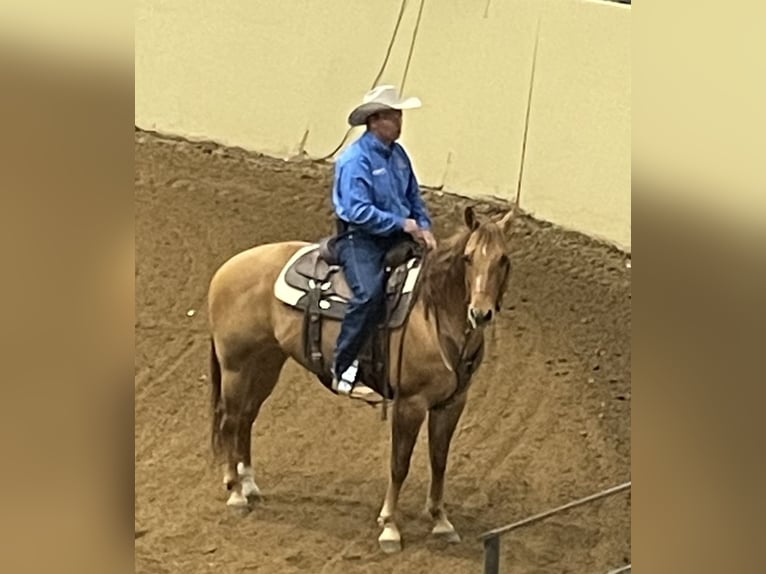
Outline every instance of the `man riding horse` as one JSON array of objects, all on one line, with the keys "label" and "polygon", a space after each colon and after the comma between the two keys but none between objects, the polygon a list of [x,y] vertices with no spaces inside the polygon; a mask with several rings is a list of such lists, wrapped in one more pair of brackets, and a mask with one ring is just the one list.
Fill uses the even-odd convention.
[{"label": "man riding horse", "polygon": [[357,381],[358,365],[357,357],[369,334],[383,318],[386,277],[384,260],[387,252],[399,243],[411,238],[425,244],[429,250],[437,246],[431,229],[432,223],[407,153],[397,141],[402,129],[402,110],[421,107],[420,99],[413,97],[401,100],[394,86],[380,86],[365,94],[362,103],[351,112],[348,121],[351,126],[366,126],[366,132],[345,151],[337,161],[332,198],[338,222],[339,236],[336,244],[337,256],[353,295],[342,324],[335,351],[332,387],[337,393],[367,400],[376,392]]},{"label": "man riding horse", "polygon": [[[342,261],[348,284],[341,298],[351,300],[351,310],[330,321],[306,321],[308,304],[316,301],[317,281],[304,274],[316,272],[321,247],[299,239],[257,245],[231,256],[215,271],[209,285],[211,447],[223,460],[223,482],[229,494],[227,506],[246,509],[259,494],[252,457],[253,425],[279,380],[285,362],[291,358],[316,375],[313,354],[330,357],[335,350],[336,386],[348,395],[362,387],[353,371],[355,354],[367,351],[360,347],[371,330],[374,334],[380,314],[386,266],[396,273],[409,268],[387,252],[390,246],[401,239],[418,240],[433,249],[418,267],[406,321],[390,332],[390,364],[396,364],[396,376],[389,379],[391,394],[391,455],[387,491],[378,517],[380,549],[388,553],[402,550],[399,505],[400,492],[409,472],[412,453],[421,427],[427,421],[431,480],[426,501],[434,536],[453,543],[461,540],[444,507],[447,462],[452,438],[468,399],[468,390],[484,356],[484,328],[496,319],[512,272],[507,243],[515,213],[480,220],[471,206],[464,208],[464,225],[435,245],[429,218],[408,158],[396,141],[401,129],[401,110],[419,106],[417,99],[400,100],[392,87],[384,86],[372,91],[348,119],[352,125],[367,125],[366,133],[338,160],[334,197],[338,218],[345,229],[334,240],[340,254],[327,254]],[[296,286],[285,279],[304,257],[311,263]],[[318,285],[320,294],[332,287],[341,274],[332,279],[322,278]],[[329,311],[322,303],[338,306],[338,300],[322,295],[315,308]],[[307,356],[307,326],[328,336],[309,339],[311,351]],[[374,372],[365,359],[359,360],[360,373]],[[392,254],[409,251],[398,244]],[[334,381],[328,376],[320,381],[328,386]],[[301,417],[301,412],[279,415]]]}]

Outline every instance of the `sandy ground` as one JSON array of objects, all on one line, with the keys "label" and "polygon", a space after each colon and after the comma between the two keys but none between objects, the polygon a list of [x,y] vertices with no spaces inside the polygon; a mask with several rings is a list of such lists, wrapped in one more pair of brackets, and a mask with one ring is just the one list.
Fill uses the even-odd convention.
[{"label": "sandy ground", "polygon": [[[136,277],[135,484],[137,573],[255,572],[260,573],[481,573],[484,550],[476,538],[480,532],[630,479],[630,384],[631,274],[625,254],[576,234],[527,218],[511,244],[514,273],[504,309],[492,333],[486,361],[477,376],[452,446],[446,496],[447,509],[464,542],[454,546],[430,539],[428,520],[423,516],[428,480],[427,446],[422,433],[401,501],[404,551],[391,557],[378,551],[376,517],[385,492],[390,432],[376,410],[335,397],[291,361],[253,430],[255,477],[265,496],[249,515],[237,515],[226,509],[220,470],[210,462],[208,409],[206,290],[214,269],[236,252],[259,243],[292,239],[315,240],[332,230],[330,202],[331,166],[306,162],[284,162],[243,152],[135,132]],[[503,540],[502,569],[518,574],[599,573],[630,560],[630,498],[624,493],[518,531]],[[426,194],[441,237],[461,225],[461,208],[470,201],[434,192]],[[479,204],[479,214],[493,211],[491,204]]]}]

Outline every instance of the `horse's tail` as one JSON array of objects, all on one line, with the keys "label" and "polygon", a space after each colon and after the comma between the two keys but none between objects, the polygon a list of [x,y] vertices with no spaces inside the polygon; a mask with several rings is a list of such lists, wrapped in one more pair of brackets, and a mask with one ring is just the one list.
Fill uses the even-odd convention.
[{"label": "horse's tail", "polygon": [[211,425],[211,447],[214,455],[218,455],[221,450],[221,424],[223,413],[223,406],[221,402],[222,383],[221,378],[221,368],[217,356],[214,342],[211,336],[210,345],[210,401]]}]

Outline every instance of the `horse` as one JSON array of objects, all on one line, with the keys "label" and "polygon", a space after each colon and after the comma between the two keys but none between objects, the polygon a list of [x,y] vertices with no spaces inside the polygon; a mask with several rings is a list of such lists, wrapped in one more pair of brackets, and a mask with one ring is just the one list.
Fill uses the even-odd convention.
[{"label": "horse", "polygon": [[[382,531],[378,539],[382,552],[395,553],[403,548],[397,515],[398,496],[409,471],[411,454],[427,414],[431,477],[426,509],[433,523],[432,535],[457,543],[461,538],[445,512],[443,502],[447,461],[452,437],[465,406],[470,383],[483,358],[485,327],[496,320],[512,269],[506,243],[514,211],[481,222],[471,206],[463,212],[465,226],[422,257],[422,266],[406,323],[391,333],[389,372],[393,394],[391,405],[391,454],[388,486],[377,522]],[[297,251],[311,244],[299,240],[258,245],[232,256],[215,271],[208,289],[208,314],[210,327],[211,443],[216,458],[223,458],[224,484],[229,493],[228,507],[247,508],[251,498],[260,496],[251,461],[251,430],[262,406],[275,387],[286,359],[291,358],[310,371],[303,341],[304,313],[274,297],[274,282]],[[323,321],[322,353],[330,357],[340,329],[340,321]]]}]

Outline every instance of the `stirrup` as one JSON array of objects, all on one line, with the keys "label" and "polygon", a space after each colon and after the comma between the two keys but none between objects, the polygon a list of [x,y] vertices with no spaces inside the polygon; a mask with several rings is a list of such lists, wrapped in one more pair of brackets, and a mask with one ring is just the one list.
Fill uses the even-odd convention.
[{"label": "stirrup", "polygon": [[371,405],[375,406],[385,401],[384,397],[368,386],[362,383],[356,383],[353,387],[349,395],[350,398],[363,401]]}]

